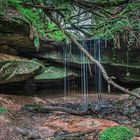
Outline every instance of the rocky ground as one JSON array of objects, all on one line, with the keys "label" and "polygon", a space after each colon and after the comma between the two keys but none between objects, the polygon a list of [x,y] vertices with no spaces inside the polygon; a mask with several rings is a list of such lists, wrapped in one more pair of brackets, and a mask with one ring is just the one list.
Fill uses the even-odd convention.
[{"label": "rocky ground", "polygon": [[[98,113],[93,115],[79,116],[69,114],[62,112],[50,112],[48,113],[30,112],[21,108],[26,104],[45,104],[55,106],[61,106],[74,109],[79,108],[79,109],[83,106],[82,101],[81,95],[76,94],[76,95],[65,98],[61,96],[53,97],[33,97],[10,95],[0,94],[0,105],[9,110],[6,113],[0,114],[0,140],[21,140],[29,138],[29,135],[35,137],[36,135],[42,138],[46,138],[48,140],[53,137],[57,138],[58,137],[64,134],[77,133],[82,133],[82,137],[78,139],[92,140],[96,139],[99,131],[107,127],[121,124],[126,125],[134,129],[136,137],[135,140],[139,140],[138,136],[140,135],[139,130],[139,126],[136,126],[136,121],[140,121],[139,120],[140,111],[138,110],[128,101],[129,103],[127,107],[125,106],[119,107],[121,111],[117,112],[117,110],[113,112],[110,111],[115,108],[110,109],[107,107],[112,106],[112,100],[114,101],[118,100],[122,102],[128,96],[126,95],[124,96],[110,95],[103,94],[103,101],[98,101],[96,95],[89,95],[91,100],[90,101],[93,108],[95,108]],[[131,104],[131,112],[128,111],[130,108],[129,104]],[[126,115],[120,113],[124,111]],[[20,132],[20,131],[22,131],[22,136]]]}]

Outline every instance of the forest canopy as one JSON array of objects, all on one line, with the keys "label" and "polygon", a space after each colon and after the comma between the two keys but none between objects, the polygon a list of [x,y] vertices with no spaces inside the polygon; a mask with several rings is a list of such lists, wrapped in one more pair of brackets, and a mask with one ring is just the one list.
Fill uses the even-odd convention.
[{"label": "forest canopy", "polygon": [[[67,39],[63,31],[63,28],[78,39],[85,38],[112,38],[117,41],[119,36],[123,34],[125,39],[127,38],[126,35],[129,36],[139,42],[140,35],[139,30],[140,32],[140,0],[82,0],[1,0],[0,11],[0,16],[4,15],[8,19],[16,20],[17,22],[22,21],[27,22],[30,26],[30,38],[34,39],[35,46],[37,47],[39,42],[39,38],[46,38],[57,40],[63,40]],[[58,27],[60,23],[62,28]],[[9,10],[14,11],[8,13]]]}]

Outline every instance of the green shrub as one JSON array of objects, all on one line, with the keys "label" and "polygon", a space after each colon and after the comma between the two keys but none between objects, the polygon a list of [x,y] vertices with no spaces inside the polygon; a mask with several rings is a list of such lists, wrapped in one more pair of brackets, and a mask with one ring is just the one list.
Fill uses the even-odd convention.
[{"label": "green shrub", "polygon": [[3,113],[7,112],[7,109],[3,107],[0,107],[0,114]]},{"label": "green shrub", "polygon": [[125,126],[112,126],[114,127],[107,128],[103,130],[99,133],[98,140],[131,140],[133,137],[133,131],[127,127]]}]

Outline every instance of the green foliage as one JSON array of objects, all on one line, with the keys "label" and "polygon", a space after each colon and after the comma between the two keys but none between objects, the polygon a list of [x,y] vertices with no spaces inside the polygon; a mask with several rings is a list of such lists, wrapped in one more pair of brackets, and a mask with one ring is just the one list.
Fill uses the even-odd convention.
[{"label": "green foliage", "polygon": [[[94,31],[96,32],[95,36],[98,36],[108,38],[114,38],[115,35],[123,34],[127,34],[131,32],[135,32],[140,30],[139,20],[140,16],[140,14],[139,9],[138,11],[140,5],[138,4],[140,1],[138,0],[139,1],[132,3],[134,2],[129,3],[121,10],[115,10],[114,11],[115,7],[111,7],[105,8],[101,11],[99,12],[102,13],[104,12],[106,14],[101,14],[102,17],[99,18],[98,15],[95,15],[95,19],[93,26],[96,27]],[[108,13],[114,13],[114,15],[113,16]],[[112,1],[114,0],[110,0],[110,3],[114,2]],[[116,4],[117,3],[118,0],[116,0]],[[120,8],[119,6],[118,9]],[[106,15],[108,14],[109,16]],[[135,38],[135,33],[134,36]],[[118,12],[115,12],[116,11]]]},{"label": "green foliage", "polygon": [[[105,20],[100,22],[102,23],[99,24],[101,26],[102,24],[102,28],[101,28],[95,31],[97,32],[96,35],[97,36],[108,38],[112,38],[114,35],[118,34],[122,34],[126,33],[126,35],[129,31],[127,27],[130,27],[134,24],[130,22],[132,21],[128,21],[130,20],[126,18],[115,18],[117,19],[107,20],[109,19],[104,19]],[[96,23],[94,24],[98,24],[98,23],[98,22]],[[99,26],[97,25],[96,25],[94,26]],[[103,19],[100,19],[102,20],[103,20]]]},{"label": "green foliage", "polygon": [[47,26],[49,31],[51,32],[48,33],[48,37],[51,39],[54,39],[59,41],[64,39],[65,37],[63,33],[61,33],[63,32],[59,30],[52,22],[48,22],[48,26]]},{"label": "green foliage", "polygon": [[46,28],[47,28],[41,17],[42,13],[43,13],[41,9],[31,8],[33,9],[29,8],[26,8],[22,6],[18,0],[11,0],[8,2],[18,10],[18,12],[22,15],[23,21],[24,19],[27,23],[31,24],[33,30],[34,36],[44,37],[45,35]]},{"label": "green foliage", "polygon": [[40,42],[38,37],[35,37],[34,40],[34,44],[36,48],[39,48]]},{"label": "green foliage", "polygon": [[0,107],[0,114],[3,113],[7,112],[7,109],[3,107]]},{"label": "green foliage", "polygon": [[[34,8],[29,8],[25,7],[20,3],[25,1],[23,0],[9,0],[9,4],[11,7],[11,5],[17,9],[18,13],[22,15],[22,20],[27,21],[25,22],[29,23],[31,29],[29,29],[33,32],[34,38],[34,43],[35,47],[39,48],[39,38],[44,38],[46,36],[46,32],[50,32],[48,34],[48,36],[50,39],[60,40],[64,39],[64,34],[59,30],[61,29],[56,28],[56,26],[51,22],[50,22],[48,18],[44,16],[44,13],[42,9]],[[30,2],[29,0],[28,2]],[[41,0],[40,2],[42,2]],[[54,31],[55,30],[57,31]]]},{"label": "green foliage", "polygon": [[[83,6],[79,6],[79,10],[78,7],[79,4],[75,4],[74,1],[68,0],[46,0],[48,1],[42,0],[38,0],[33,2],[32,0],[1,0],[0,13],[6,8],[3,7],[7,7],[7,1],[9,2],[9,6],[12,6],[16,8],[18,12],[22,15],[22,19],[30,24],[30,26],[34,35],[34,37],[42,38],[47,36],[48,38],[56,40],[62,40],[65,38],[64,34],[54,23],[50,21],[46,14],[46,10],[39,8],[35,8],[33,4],[39,5],[43,5],[50,8],[58,10],[47,11],[48,13],[50,12],[63,26],[64,27],[71,27],[71,23],[76,25],[77,26],[81,25],[84,23],[82,21],[80,24],[80,19],[83,19],[90,15],[91,15],[91,24],[88,24],[90,28],[84,29],[79,28],[93,35],[92,37],[95,38],[103,37],[106,38],[112,38],[114,39],[116,35],[125,34],[123,33],[129,34],[127,33],[132,32],[140,30],[139,17],[140,19],[139,4],[140,0],[137,0],[137,2],[132,2],[134,1],[117,6],[118,3],[122,2],[122,0],[83,0],[88,5],[92,4],[93,6],[92,10],[89,9]],[[70,31],[71,33],[77,37],[81,36],[81,32],[78,29]],[[89,11],[85,13],[87,14],[82,14],[76,17],[72,18],[73,16],[83,12],[84,11]],[[22,4],[21,2],[27,3],[33,5],[30,7],[28,7]],[[101,5],[99,9],[94,8],[95,5]],[[83,1],[79,1],[79,3],[81,2]],[[59,9],[63,9],[62,11]]]},{"label": "green foliage", "polygon": [[133,138],[133,134],[132,130],[125,126],[112,126],[114,127],[107,128],[103,130],[99,133],[98,140],[131,140]]}]

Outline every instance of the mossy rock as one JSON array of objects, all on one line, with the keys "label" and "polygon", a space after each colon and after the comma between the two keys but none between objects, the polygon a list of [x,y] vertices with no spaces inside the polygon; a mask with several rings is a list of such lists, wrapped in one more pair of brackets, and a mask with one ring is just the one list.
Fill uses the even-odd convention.
[{"label": "mossy rock", "polygon": [[36,75],[40,73],[42,69],[42,65],[39,63],[35,61],[25,59],[21,58],[8,55],[4,54],[1,54],[0,52],[0,84],[10,83],[20,81],[22,81],[32,77],[32,76]]},{"label": "mossy rock", "polygon": [[107,128],[103,130],[99,133],[98,140],[131,140],[133,137],[133,131],[129,128],[125,126],[112,126],[114,127]]},{"label": "mossy rock", "polygon": [[71,75],[76,76],[76,73],[72,72],[73,71],[68,71],[66,72],[65,68],[56,66],[49,66],[47,67],[46,67],[44,72],[34,77],[36,81],[37,80],[49,80],[60,79],[64,78],[68,76],[73,76]]}]

